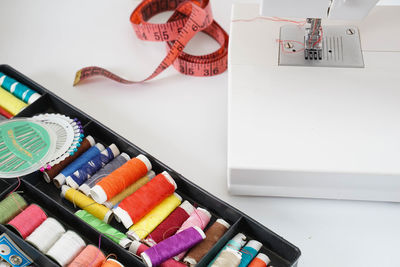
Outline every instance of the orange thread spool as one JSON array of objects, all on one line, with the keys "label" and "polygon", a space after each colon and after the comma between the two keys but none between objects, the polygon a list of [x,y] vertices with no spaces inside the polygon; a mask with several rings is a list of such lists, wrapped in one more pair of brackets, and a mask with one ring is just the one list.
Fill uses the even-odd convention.
[{"label": "orange thread spool", "polygon": [[99,248],[92,245],[88,245],[79,254],[68,266],[69,267],[81,267],[85,266],[98,267],[102,266],[102,264],[105,260],[106,259],[104,255]]},{"label": "orange thread spool", "polygon": [[162,172],[164,173],[158,175],[145,185],[129,196],[122,201],[117,208],[113,210],[114,214],[116,215],[117,219],[121,220],[125,227],[128,228],[133,224],[136,223],[166,198],[174,193],[176,188],[176,184],[172,177],[166,172]]},{"label": "orange thread spool", "polygon": [[270,262],[270,260],[268,256],[262,253],[259,253],[251,262],[248,266],[249,267],[267,267]]},{"label": "orange thread spool", "polygon": [[96,184],[91,190],[90,193],[93,199],[97,202],[101,204],[115,196],[127,188],[127,187],[146,175],[148,171],[152,168],[151,164],[147,157],[140,155],[135,158],[131,159],[119,168],[114,171],[109,175]]},{"label": "orange thread spool", "polygon": [[103,263],[104,264],[100,266],[102,267],[125,267],[122,264],[117,261],[113,259],[108,259],[107,261]]}]

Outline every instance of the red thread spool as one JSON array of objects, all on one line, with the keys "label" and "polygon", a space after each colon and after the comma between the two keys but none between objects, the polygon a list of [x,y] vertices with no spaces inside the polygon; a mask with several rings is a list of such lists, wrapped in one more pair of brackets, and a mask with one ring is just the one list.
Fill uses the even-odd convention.
[{"label": "red thread spool", "polygon": [[176,185],[173,179],[167,172],[162,172],[164,173],[158,175],[149,182],[140,188],[135,192],[123,200],[116,209],[113,210],[118,220],[121,220],[125,227],[128,228],[135,223],[136,223],[166,198],[172,194],[173,194],[177,186]]},{"label": "red thread spool", "polygon": [[98,247],[92,245],[88,245],[79,254],[68,266],[69,267],[81,267],[85,266],[96,267],[100,267],[106,259],[104,255]]},{"label": "red thread spool", "polygon": [[45,213],[39,206],[35,204],[31,204],[24,210],[7,224],[11,226],[25,239],[44,221],[47,219],[47,215]]},{"label": "red thread spool", "polygon": [[149,160],[143,155],[139,155],[139,156],[130,160],[103,179],[99,182],[91,189],[90,193],[93,199],[97,202],[101,204],[115,196],[121,192],[129,186],[147,174],[147,172],[151,170],[152,166]]},{"label": "red thread spool", "polygon": [[182,225],[189,217],[194,211],[194,207],[187,201],[185,201],[171,213],[149,236],[145,241],[148,245],[152,246],[173,235],[179,230]]}]

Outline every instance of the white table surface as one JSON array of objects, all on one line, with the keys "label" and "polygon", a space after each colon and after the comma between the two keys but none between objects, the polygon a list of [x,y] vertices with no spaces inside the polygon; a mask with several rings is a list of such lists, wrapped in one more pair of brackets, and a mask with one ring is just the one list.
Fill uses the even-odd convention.
[{"label": "white table surface", "polygon": [[[109,1],[105,0],[67,1],[41,0],[32,1],[12,0],[2,0],[0,8],[0,62],[10,65],[87,113],[161,160],[213,194],[243,211],[299,247],[303,251],[299,266],[316,267],[399,266],[400,204],[384,203],[256,197],[237,197],[228,195],[226,182],[227,90],[227,73],[211,78],[198,78],[181,75],[171,67],[158,78],[148,83],[131,86],[120,85],[108,80],[100,80],[72,88],[75,71],[84,66],[93,65],[103,66],[129,78],[142,79],[153,70],[165,54],[164,44],[143,42],[136,39],[129,22],[130,14],[139,1],[129,0]],[[213,0],[212,5],[215,18],[225,29],[229,31],[230,11],[233,0]],[[210,51],[217,46],[206,37],[199,35],[186,51],[200,53]],[[385,3],[398,3],[398,0],[392,0]]]}]

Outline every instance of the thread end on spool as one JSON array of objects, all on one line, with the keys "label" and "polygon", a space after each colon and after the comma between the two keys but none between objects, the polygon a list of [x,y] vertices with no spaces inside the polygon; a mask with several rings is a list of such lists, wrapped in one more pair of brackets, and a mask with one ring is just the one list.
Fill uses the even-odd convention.
[{"label": "thread end on spool", "polygon": [[127,229],[134,224],[128,213],[124,210],[119,207],[118,207],[114,209],[113,208],[113,212],[116,217],[122,222],[126,229]]},{"label": "thread end on spool", "polygon": [[142,251],[141,256],[144,262],[148,267],[152,267],[153,266],[151,260],[147,254],[146,255],[144,251],[143,253]]},{"label": "thread end on spool", "polygon": [[105,215],[103,219],[104,222],[108,224],[109,224],[109,223],[113,217],[113,213],[110,209]]},{"label": "thread end on spool", "polygon": [[254,248],[255,250],[259,251],[261,249],[262,245],[263,244],[256,240],[251,240],[245,245],[248,247]]},{"label": "thread end on spool", "polygon": [[197,231],[199,231],[197,232],[201,235],[203,240],[207,237],[206,236],[203,230],[197,226],[193,226],[193,228]]},{"label": "thread end on spool", "polygon": [[126,248],[130,247],[130,246],[132,242],[133,241],[127,238],[125,238],[119,241],[119,245],[124,248]]},{"label": "thread end on spool", "polygon": [[151,171],[148,172],[146,176],[151,180],[152,179],[156,176],[155,172],[151,170]]},{"label": "thread end on spool", "polygon": [[100,144],[102,143],[98,143],[95,145],[99,150],[100,152],[104,150],[105,149],[104,145]]},{"label": "thread end on spool", "polygon": [[189,201],[185,200],[180,206],[183,210],[184,209],[189,216],[193,213],[195,208],[193,206]]},{"label": "thread end on spool", "polygon": [[108,147],[110,148],[112,153],[114,156],[114,158],[118,156],[120,154],[120,150],[118,148],[115,144],[112,144]]},{"label": "thread end on spool", "polygon": [[176,191],[177,187],[177,186],[174,180],[170,174],[168,172],[164,171],[161,173],[174,187]]},{"label": "thread end on spool", "polygon": [[90,194],[91,196],[97,203],[102,204],[106,201],[107,201],[107,196],[105,192],[100,185],[95,185],[94,187],[90,189]]},{"label": "thread end on spool", "polygon": [[267,265],[269,265],[269,264],[271,261],[269,257],[265,254],[263,253],[259,253],[256,258],[257,258],[261,260]]},{"label": "thread end on spool", "polygon": [[216,220],[216,222],[226,227],[226,228],[230,228],[231,225],[227,222],[224,220],[220,218]]},{"label": "thread end on spool", "polygon": [[185,263],[189,264],[189,266],[193,266],[197,265],[197,261],[191,257],[185,257],[184,260]]},{"label": "thread end on spool", "polygon": [[65,184],[66,177],[62,174],[61,173],[57,175],[53,180],[54,183],[57,188],[59,188]]},{"label": "thread end on spool", "polygon": [[72,188],[76,190],[80,187],[79,186],[74,180],[71,176],[68,176],[65,181],[66,181],[66,184]]},{"label": "thread end on spool", "polygon": [[198,211],[202,211],[209,219],[211,218],[211,214],[208,210],[198,207],[200,208],[197,208]]},{"label": "thread end on spool", "polygon": [[65,185],[64,184],[61,188],[61,195],[64,199],[65,198],[66,192],[71,188],[69,186]]},{"label": "thread end on spool", "polygon": [[132,230],[130,230],[125,234],[132,239],[139,241],[141,240],[140,237]]},{"label": "thread end on spool", "polygon": [[138,256],[139,256],[141,255],[137,255],[137,252],[139,248],[142,244],[142,243],[136,240],[133,240],[129,248],[129,251]]},{"label": "thread end on spool", "polygon": [[123,153],[119,154],[127,160],[125,161],[129,161],[131,159],[129,155],[124,152]]},{"label": "thread end on spool", "polygon": [[95,145],[95,141],[93,137],[90,135],[88,135],[87,137],[86,135],[86,139],[89,141],[90,145],[90,146],[94,146]]},{"label": "thread end on spool", "polygon": [[172,194],[181,201],[183,200],[181,196],[176,193]]},{"label": "thread end on spool", "polygon": [[149,159],[145,156],[141,154],[136,157],[136,158],[140,160],[146,165],[147,171],[150,171],[152,169],[152,165]]},{"label": "thread end on spool", "polygon": [[90,194],[90,189],[91,189],[87,184],[83,184],[79,187],[79,191],[80,191],[87,196],[91,195]]}]

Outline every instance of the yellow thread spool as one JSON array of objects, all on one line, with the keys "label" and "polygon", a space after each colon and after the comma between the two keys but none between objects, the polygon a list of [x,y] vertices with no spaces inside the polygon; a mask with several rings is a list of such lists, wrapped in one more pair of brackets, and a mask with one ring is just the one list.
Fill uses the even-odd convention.
[{"label": "yellow thread spool", "polygon": [[85,195],[79,191],[63,184],[61,195],[75,205],[84,210],[88,212],[99,219],[105,221],[103,222],[109,223],[112,217],[112,211],[106,207],[96,202],[91,198]]},{"label": "yellow thread spool", "polygon": [[0,87],[0,106],[6,110],[10,113],[15,116],[17,114],[28,105],[14,96],[10,93],[4,89]]},{"label": "yellow thread spool", "polygon": [[108,201],[104,203],[105,206],[111,209],[112,208],[124,199],[132,194],[147,183],[153,178],[155,177],[155,173],[151,170],[147,175],[141,178],[134,183],[128,187],[123,191]]},{"label": "yellow thread spool", "polygon": [[127,233],[128,236],[137,240],[145,239],[162,221],[164,221],[167,216],[181,204],[182,198],[178,194],[174,193],[163,201],[151,211],[137,223],[130,227]]}]

